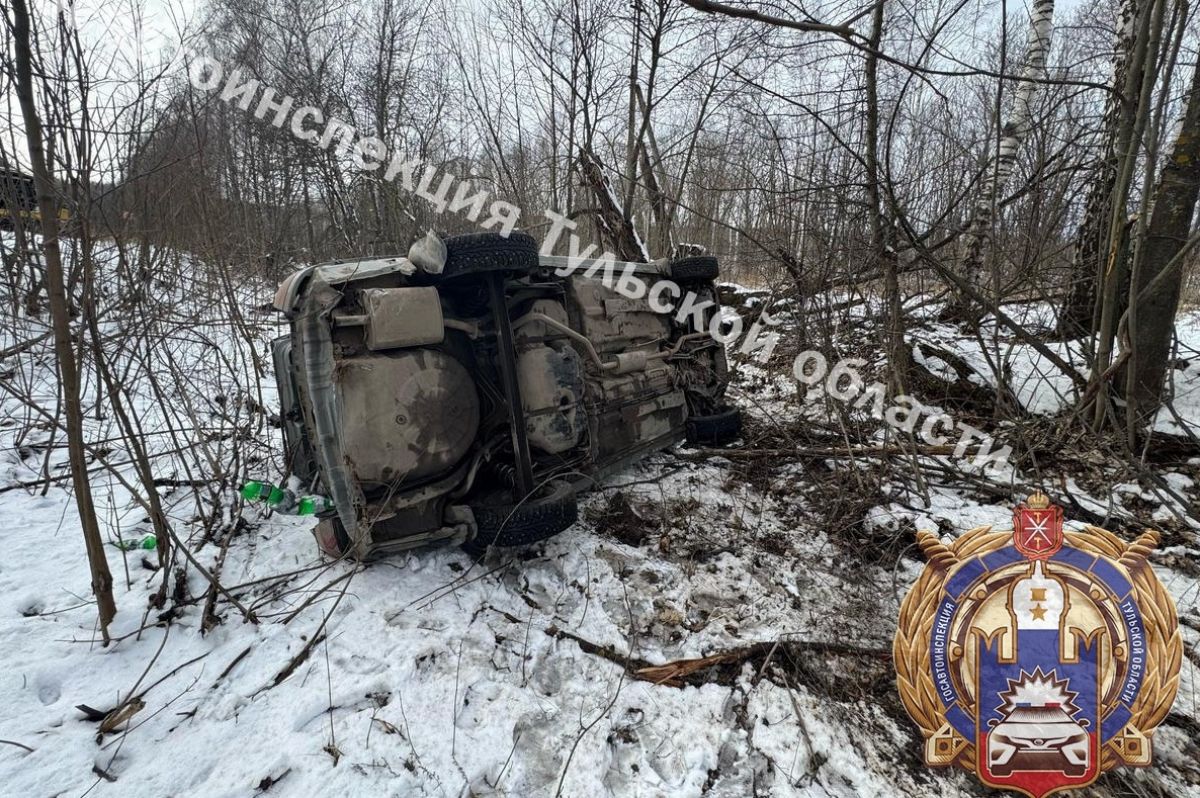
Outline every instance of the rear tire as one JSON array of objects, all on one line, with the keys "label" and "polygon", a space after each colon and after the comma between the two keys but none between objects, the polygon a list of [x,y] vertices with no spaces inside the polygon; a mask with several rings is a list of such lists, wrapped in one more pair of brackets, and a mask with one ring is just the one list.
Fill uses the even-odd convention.
[{"label": "rear tire", "polygon": [[537,244],[533,237],[523,232],[513,232],[507,238],[495,233],[478,233],[453,236],[445,240],[447,251],[446,264],[440,277],[442,281],[473,275],[487,274],[499,272],[514,275],[525,275],[537,267],[539,254]]},{"label": "rear tire", "polygon": [[701,415],[689,417],[686,424],[686,436],[689,443],[702,446],[721,446],[732,442],[740,436],[742,428],[741,410],[728,407],[712,415]]},{"label": "rear tire", "polygon": [[482,554],[492,545],[507,547],[526,545],[548,538],[570,527],[578,518],[578,504],[576,494],[568,482],[557,481],[546,487],[550,491],[543,496],[531,498],[518,505],[498,504],[470,504],[477,526],[476,538],[462,545],[466,551],[474,555]]},{"label": "rear tire", "polygon": [[710,256],[694,256],[680,259],[670,263],[670,277],[677,282],[690,282],[715,280],[719,275],[719,265],[716,257]]}]

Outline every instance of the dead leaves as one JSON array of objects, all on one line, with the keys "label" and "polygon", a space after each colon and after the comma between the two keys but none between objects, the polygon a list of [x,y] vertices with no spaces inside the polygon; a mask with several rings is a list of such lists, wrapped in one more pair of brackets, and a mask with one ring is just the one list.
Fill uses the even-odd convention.
[{"label": "dead leaves", "polygon": [[76,705],[76,709],[82,712],[86,720],[99,723],[98,734],[103,735],[115,732],[120,726],[128,721],[145,707],[145,702],[136,697],[108,711],[98,710],[85,704]]}]

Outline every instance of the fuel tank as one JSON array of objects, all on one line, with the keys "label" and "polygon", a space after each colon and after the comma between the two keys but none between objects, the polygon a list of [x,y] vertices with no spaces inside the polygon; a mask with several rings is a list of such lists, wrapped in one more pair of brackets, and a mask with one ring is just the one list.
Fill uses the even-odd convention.
[{"label": "fuel tank", "polygon": [[352,472],[366,489],[386,485],[404,485],[448,471],[467,454],[480,426],[480,404],[475,384],[466,368],[459,361],[438,349],[418,348],[340,359],[334,378],[340,402],[344,452]]}]

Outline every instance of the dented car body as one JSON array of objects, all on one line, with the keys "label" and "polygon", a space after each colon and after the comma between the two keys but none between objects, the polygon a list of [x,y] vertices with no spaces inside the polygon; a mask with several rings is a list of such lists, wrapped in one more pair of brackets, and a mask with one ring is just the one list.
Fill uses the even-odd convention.
[{"label": "dented car body", "polygon": [[[322,517],[315,532],[322,549],[333,555],[360,558],[442,542],[476,548],[527,543],[561,531],[577,519],[576,494],[617,468],[689,437],[704,443],[722,443],[739,433],[738,413],[721,403],[727,367],[723,346],[706,333],[718,308],[714,281],[718,266],[713,258],[614,266],[652,289],[663,280],[673,284],[634,300],[620,294],[600,275],[567,269],[566,259],[540,256],[531,237],[518,232],[508,237],[479,234],[449,238],[437,255],[334,262],[305,268],[281,284],[275,304],[290,320],[290,334],[275,341],[274,353],[288,466],[306,487],[328,495],[336,509]],[[651,296],[672,295],[694,291],[703,309],[680,319],[651,307]]]}]

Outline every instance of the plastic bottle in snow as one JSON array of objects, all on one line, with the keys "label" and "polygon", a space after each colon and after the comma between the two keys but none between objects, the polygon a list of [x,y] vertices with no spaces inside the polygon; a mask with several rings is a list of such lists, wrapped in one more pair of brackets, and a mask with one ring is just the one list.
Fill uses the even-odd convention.
[{"label": "plastic bottle in snow", "polygon": [[274,511],[283,514],[304,516],[317,514],[334,509],[331,501],[323,496],[313,495],[297,496],[293,491],[267,483],[250,481],[241,489],[241,496],[250,501],[263,501]]},{"label": "plastic bottle in snow", "polygon": [[141,550],[154,550],[157,545],[156,535],[152,534],[148,534],[140,539],[136,539],[119,541],[112,541],[111,545],[123,551]]},{"label": "plastic bottle in snow", "polygon": [[325,497],[317,495],[301,496],[296,503],[295,512],[296,515],[315,515],[334,508],[330,500]]},{"label": "plastic bottle in snow", "polygon": [[249,501],[265,501],[268,505],[273,507],[285,501],[291,492],[281,487],[272,485],[271,483],[255,481],[248,481],[242,488],[240,492],[243,498]]}]

